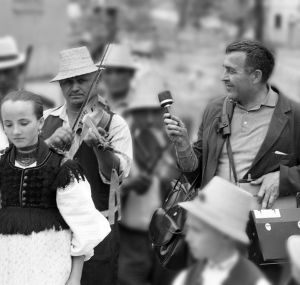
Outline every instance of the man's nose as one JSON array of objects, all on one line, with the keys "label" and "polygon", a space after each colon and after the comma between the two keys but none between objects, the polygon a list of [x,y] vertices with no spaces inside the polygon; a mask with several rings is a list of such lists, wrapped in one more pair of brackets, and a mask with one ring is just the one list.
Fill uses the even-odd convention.
[{"label": "man's nose", "polygon": [[79,84],[75,81],[73,81],[72,88],[73,93],[74,91],[78,91],[80,88],[79,89]]},{"label": "man's nose", "polygon": [[224,70],[221,77],[221,81],[229,81],[229,76],[227,71],[225,70]]}]

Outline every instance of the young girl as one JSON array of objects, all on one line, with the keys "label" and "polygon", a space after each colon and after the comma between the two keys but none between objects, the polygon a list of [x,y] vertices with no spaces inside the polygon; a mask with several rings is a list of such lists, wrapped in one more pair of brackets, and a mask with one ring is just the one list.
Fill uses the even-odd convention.
[{"label": "young girl", "polygon": [[92,201],[90,187],[81,170],[80,166],[72,160],[68,160],[47,146],[43,140],[38,137],[43,125],[43,108],[39,96],[26,91],[16,91],[8,94],[1,102],[1,117],[4,130],[10,142],[10,147],[3,152],[0,161],[0,189],[1,197],[0,222],[0,285],[33,285],[40,284],[71,285],[80,284],[81,273],[84,260],[88,260],[93,254],[93,248],[107,236],[110,231],[109,223],[95,207]]}]

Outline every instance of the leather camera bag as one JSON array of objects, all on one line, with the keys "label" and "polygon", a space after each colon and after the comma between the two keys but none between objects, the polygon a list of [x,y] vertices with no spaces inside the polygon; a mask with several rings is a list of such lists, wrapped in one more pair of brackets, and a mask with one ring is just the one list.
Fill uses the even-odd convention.
[{"label": "leather camera bag", "polygon": [[183,232],[186,217],[186,213],[177,203],[191,200],[197,195],[198,191],[195,187],[199,174],[187,191],[186,184],[181,183],[180,179],[184,177],[181,174],[181,177],[176,181],[172,190],[164,202],[161,208],[158,208],[154,213],[151,220],[149,229],[150,239],[156,255],[163,267],[174,270],[183,269],[187,264],[188,251]]}]

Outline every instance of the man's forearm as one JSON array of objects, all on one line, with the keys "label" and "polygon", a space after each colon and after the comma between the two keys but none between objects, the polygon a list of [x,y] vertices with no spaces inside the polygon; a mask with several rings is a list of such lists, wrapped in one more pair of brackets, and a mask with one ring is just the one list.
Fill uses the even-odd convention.
[{"label": "man's forearm", "polygon": [[184,150],[180,149],[180,150],[176,148],[177,158],[178,164],[182,171],[187,172],[192,172],[196,170],[198,166],[199,162],[199,161],[191,145],[190,145]]},{"label": "man's forearm", "polygon": [[98,149],[95,147],[94,149],[97,157],[98,165],[99,169],[104,176],[109,180],[111,176],[112,169],[117,169],[115,170],[119,171],[120,164],[120,160],[118,156],[116,154],[109,150],[104,150]]}]

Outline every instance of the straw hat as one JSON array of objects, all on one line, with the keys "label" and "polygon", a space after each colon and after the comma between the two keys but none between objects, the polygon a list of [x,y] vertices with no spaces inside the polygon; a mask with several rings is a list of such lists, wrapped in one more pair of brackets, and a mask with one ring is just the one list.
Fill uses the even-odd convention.
[{"label": "straw hat", "polygon": [[14,38],[10,36],[7,36],[0,38],[0,69],[4,69],[18,66],[23,64],[24,63],[26,58],[25,53],[19,53],[18,48],[16,42]]},{"label": "straw hat", "polygon": [[157,97],[158,93],[159,93],[167,89],[167,85],[165,81],[161,77],[156,74],[152,73],[147,73],[140,78],[136,84],[134,90],[134,94],[125,112],[126,113],[134,110],[141,109],[159,109],[161,108]]},{"label": "straw hat", "polygon": [[[119,44],[110,44],[105,57],[102,64],[104,67],[113,68],[123,68],[135,70],[136,69],[136,65],[130,49],[128,46]],[[96,64],[99,65],[99,63]]]},{"label": "straw hat", "polygon": [[217,176],[214,177],[193,201],[179,203],[180,206],[204,222],[208,224],[220,232],[234,239],[245,244],[249,244],[249,239],[245,232],[250,210],[251,210],[252,196],[245,191],[231,183]]},{"label": "straw hat", "polygon": [[88,50],[86,46],[75,48],[67,49],[60,52],[60,64],[58,73],[50,82],[58,81],[64,79],[91,73],[97,71],[98,69],[94,63]]},{"label": "straw hat", "polygon": [[290,257],[291,261],[296,267],[299,271],[300,269],[300,236],[298,235],[293,235],[289,237],[287,241],[287,250]]}]

